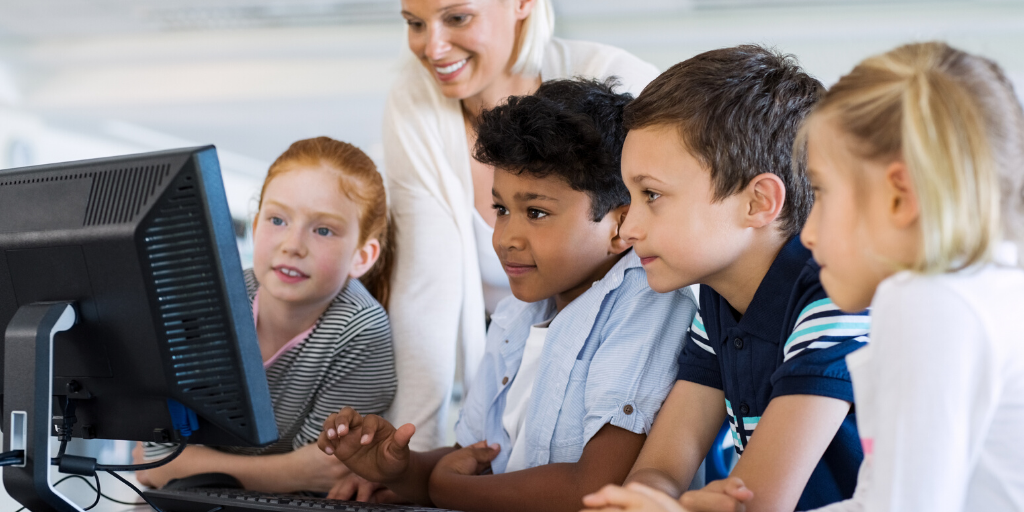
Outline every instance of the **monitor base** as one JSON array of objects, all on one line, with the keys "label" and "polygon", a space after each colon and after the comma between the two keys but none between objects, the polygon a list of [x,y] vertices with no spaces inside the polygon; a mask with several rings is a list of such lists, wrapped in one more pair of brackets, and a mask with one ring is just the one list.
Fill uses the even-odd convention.
[{"label": "monitor base", "polygon": [[76,322],[76,312],[71,302],[50,302],[25,305],[19,308],[6,328],[4,346],[4,378],[3,429],[8,450],[24,450],[23,464],[3,467],[3,484],[9,495],[33,512],[82,512],[80,508],[54,489],[49,479],[51,460],[49,441],[52,422],[53,339],[56,333],[70,329]]}]

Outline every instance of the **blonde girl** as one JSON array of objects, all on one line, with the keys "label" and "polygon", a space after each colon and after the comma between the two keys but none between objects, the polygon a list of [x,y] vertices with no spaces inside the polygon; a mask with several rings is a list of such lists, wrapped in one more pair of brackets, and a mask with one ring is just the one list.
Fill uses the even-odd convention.
[{"label": "blonde girl", "polygon": [[[834,303],[847,312],[872,307],[871,344],[846,356],[856,399],[858,429],[865,454],[853,499],[818,510],[829,511],[1024,511],[1024,444],[1019,441],[1024,419],[1024,331],[1018,322],[1024,312],[1024,272],[1017,266],[1015,238],[1019,240],[1024,159],[1024,114],[1006,77],[993,62],[938,43],[910,44],[864,61],[832,87],[805,122],[795,148],[806,153],[815,202],[801,237],[821,266],[821,281]],[[645,489],[622,489],[604,498],[626,510],[740,511],[753,494],[732,477],[684,495],[678,502]]]},{"label": "blonde girl", "polygon": [[845,311],[872,307],[871,345],[847,357],[857,401],[858,425],[865,454],[854,499],[828,510],[1024,511],[1024,445],[1019,442],[1019,428],[1024,422],[1024,333],[1017,322],[1024,310],[1024,273],[1017,266],[1015,236],[1020,215],[1021,179],[1024,174],[1024,115],[1008,80],[994,62],[936,43],[906,45],[861,63],[831,89],[804,126],[809,176],[817,198],[801,237],[821,265],[821,281],[834,302]]},{"label": "blonde girl", "polygon": [[[280,438],[275,444],[261,448],[243,449],[190,446],[170,465],[139,473],[139,481],[158,488],[170,480],[200,473],[227,473],[237,478],[245,488],[269,492],[319,491],[341,496],[345,478],[349,471],[333,457],[326,456],[314,446],[325,418],[346,405],[365,413],[381,414],[391,405],[397,384],[389,323],[384,307],[388,300],[392,248],[383,181],[373,162],[357,147],[325,137],[297,141],[272,164],[264,183],[254,227],[254,268],[244,271]],[[146,449],[147,458],[157,455],[152,449]]]}]

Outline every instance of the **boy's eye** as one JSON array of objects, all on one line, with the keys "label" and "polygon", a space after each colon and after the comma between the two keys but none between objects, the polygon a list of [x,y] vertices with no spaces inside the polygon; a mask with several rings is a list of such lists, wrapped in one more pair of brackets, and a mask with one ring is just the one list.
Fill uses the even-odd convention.
[{"label": "boy's eye", "polygon": [[506,215],[508,214],[508,210],[503,206],[498,204],[493,204],[492,206],[493,208],[496,212],[497,216],[501,216]]},{"label": "boy's eye", "polygon": [[646,202],[650,203],[660,198],[661,194],[649,190],[645,190],[644,193],[646,197]]},{"label": "boy's eye", "polygon": [[271,216],[269,220],[272,224],[276,226],[280,226],[284,224],[284,220],[280,218],[275,216]]},{"label": "boy's eye", "polygon": [[540,219],[546,217],[548,213],[535,209],[531,208],[527,210],[527,214],[528,218],[533,219]]},{"label": "boy's eye", "polygon": [[316,234],[320,235],[321,236],[327,236],[331,234],[331,230],[328,228],[324,227],[320,227],[315,230]]}]

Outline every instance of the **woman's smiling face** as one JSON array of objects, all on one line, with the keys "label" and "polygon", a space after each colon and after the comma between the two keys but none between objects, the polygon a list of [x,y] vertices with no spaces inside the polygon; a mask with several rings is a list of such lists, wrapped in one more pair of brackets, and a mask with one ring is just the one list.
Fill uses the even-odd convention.
[{"label": "woman's smiling face", "polygon": [[514,52],[519,25],[531,11],[532,3],[515,0],[402,0],[402,14],[408,25],[408,41],[410,49],[440,85],[442,93],[448,98],[463,99],[477,95],[503,74],[509,71],[514,61]]}]

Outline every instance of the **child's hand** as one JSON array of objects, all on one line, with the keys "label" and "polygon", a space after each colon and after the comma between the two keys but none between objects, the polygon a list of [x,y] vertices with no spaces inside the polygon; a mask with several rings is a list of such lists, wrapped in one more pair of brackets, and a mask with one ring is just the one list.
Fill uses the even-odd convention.
[{"label": "child's hand", "polygon": [[382,484],[367,480],[354,473],[350,473],[339,480],[338,480],[329,492],[327,498],[339,500],[351,500],[363,502],[370,502],[371,498],[379,489],[383,488]]},{"label": "child's hand", "polygon": [[742,480],[736,477],[731,477],[723,480],[713,481],[701,490],[687,492],[681,497],[680,502],[689,512],[745,512],[745,503],[752,499],[754,493],[746,488]]},{"label": "child's hand", "polygon": [[451,493],[459,493],[460,481],[451,477],[458,476],[469,476],[478,475],[490,467],[491,462],[498,454],[500,450],[500,445],[496,444],[488,446],[485,440],[451,452],[440,459],[434,467],[429,477],[428,491],[433,503],[442,503],[445,497],[451,497]]},{"label": "child's hand", "polygon": [[362,416],[349,406],[339,412],[331,415],[325,420],[324,427],[317,441],[317,445],[321,450],[343,462],[355,473],[368,480],[375,482],[388,483],[401,477],[408,468],[410,456],[408,444],[416,428],[411,424],[407,424],[397,429],[381,417],[374,415]]},{"label": "child's hand", "polygon": [[631,483],[624,487],[613,485],[607,485],[597,492],[583,497],[583,504],[588,508],[584,511],[592,512],[596,511],[615,512],[621,511],[640,512],[686,512],[680,504],[669,495],[639,483]]},{"label": "child's hand", "polygon": [[496,443],[488,446],[486,441],[481,441],[470,446],[459,449],[447,454],[439,460],[434,469],[432,474],[453,474],[469,476],[478,475],[490,466],[490,464],[500,451],[500,445]]}]

